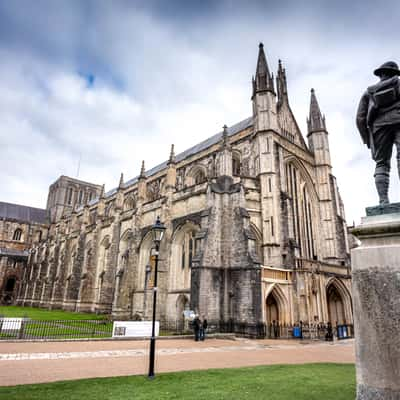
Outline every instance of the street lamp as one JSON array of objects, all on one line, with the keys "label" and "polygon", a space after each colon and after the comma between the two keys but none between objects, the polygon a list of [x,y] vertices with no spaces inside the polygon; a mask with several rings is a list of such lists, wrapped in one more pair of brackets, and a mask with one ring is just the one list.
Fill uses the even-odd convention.
[{"label": "street lamp", "polygon": [[155,272],[154,276],[153,299],[153,304],[152,327],[152,333],[150,341],[150,352],[149,369],[148,378],[153,379],[155,374],[154,373],[155,347],[155,328],[156,310],[157,286],[158,264],[158,259],[160,244],[166,229],[164,225],[161,222],[159,217],[157,217],[156,223],[152,226],[151,231],[153,236],[153,240],[155,247],[155,253],[154,251],[155,259]]}]

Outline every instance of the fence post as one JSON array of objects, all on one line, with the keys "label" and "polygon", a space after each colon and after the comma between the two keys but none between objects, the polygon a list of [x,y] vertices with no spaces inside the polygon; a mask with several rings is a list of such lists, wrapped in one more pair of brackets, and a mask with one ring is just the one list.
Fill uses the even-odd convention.
[{"label": "fence post", "polygon": [[24,317],[21,322],[21,324],[18,334],[18,339],[23,339],[24,335],[25,319]]}]

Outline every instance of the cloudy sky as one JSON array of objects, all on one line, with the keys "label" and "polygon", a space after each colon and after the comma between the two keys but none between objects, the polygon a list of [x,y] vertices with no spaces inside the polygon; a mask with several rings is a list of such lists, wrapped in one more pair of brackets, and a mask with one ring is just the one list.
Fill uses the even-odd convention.
[{"label": "cloudy sky", "polygon": [[[0,200],[45,208],[48,186],[61,174],[77,177],[79,163],[79,179],[106,185],[106,191],[117,185],[121,171],[127,180],[139,173],[141,160],[145,159],[148,168],[166,160],[173,142],[178,153],[219,131],[224,124],[231,125],[251,115],[251,77],[255,70],[259,42],[263,40],[270,68],[275,71],[280,57],[287,69],[290,103],[304,135],[309,104],[310,87],[314,87],[329,130],[332,161],[346,209],[348,223],[359,222],[365,207],[377,203],[373,180],[374,165],[355,128],[354,118],[359,98],[365,88],[376,80],[371,71],[386,60],[399,61],[398,44],[400,5],[399,1],[386,1],[383,6],[369,0],[296,2],[292,1],[134,1],[78,1],[0,0]],[[400,201],[398,178],[392,179],[391,200]]]}]

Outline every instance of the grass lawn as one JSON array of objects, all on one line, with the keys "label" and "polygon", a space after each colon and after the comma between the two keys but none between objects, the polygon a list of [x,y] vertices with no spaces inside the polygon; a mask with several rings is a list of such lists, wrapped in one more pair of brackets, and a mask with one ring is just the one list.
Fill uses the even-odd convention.
[{"label": "grass lawn", "polygon": [[59,310],[49,310],[32,307],[10,306],[0,306],[0,316],[9,317],[27,317],[33,320],[83,320],[104,319],[107,317],[104,315],[100,315],[85,313],[70,312]]},{"label": "grass lawn", "polygon": [[233,369],[225,369],[158,374],[153,381],[149,381],[146,377],[140,376],[94,379],[59,382],[47,384],[0,387],[0,398],[11,400],[45,400],[50,399],[67,400],[118,400],[130,399],[141,400],[191,399],[221,400],[225,399],[234,400],[247,399],[290,400],[355,400],[355,369],[353,364],[305,364],[303,365],[280,365]]}]

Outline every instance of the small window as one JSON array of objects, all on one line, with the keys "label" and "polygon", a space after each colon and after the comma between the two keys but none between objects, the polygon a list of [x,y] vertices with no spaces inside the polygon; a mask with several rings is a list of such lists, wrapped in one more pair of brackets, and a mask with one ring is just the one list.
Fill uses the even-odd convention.
[{"label": "small window", "polygon": [[233,157],[232,162],[232,174],[235,176],[240,176],[241,170],[241,166],[240,159],[237,157]]},{"label": "small window", "polygon": [[14,232],[13,236],[13,240],[15,240],[20,241],[22,238],[22,230],[19,228],[17,228]]},{"label": "small window", "polygon": [[186,246],[185,239],[182,245],[182,251],[181,264],[181,268],[183,269],[185,268],[186,256]]},{"label": "small window", "polygon": [[72,196],[73,192],[72,188],[69,188],[68,191],[67,200],[67,204],[70,205],[72,204]]},{"label": "small window", "polygon": [[206,180],[206,176],[202,169],[200,170],[195,174],[194,179],[196,185],[199,184],[204,183]]},{"label": "small window", "polygon": [[82,204],[83,198],[83,191],[81,190],[79,191],[78,200],[78,204]]}]

